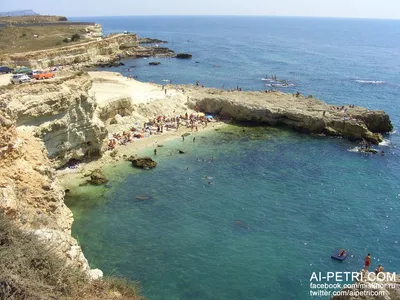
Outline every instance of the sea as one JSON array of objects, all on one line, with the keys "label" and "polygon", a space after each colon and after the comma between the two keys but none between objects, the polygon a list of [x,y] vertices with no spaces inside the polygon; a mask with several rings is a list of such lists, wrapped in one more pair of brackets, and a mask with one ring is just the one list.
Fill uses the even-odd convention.
[{"label": "sea", "polygon": [[[128,31],[139,35],[169,41],[164,45],[175,51],[193,54],[192,59],[154,58],[124,60],[125,66],[103,69],[137,77],[139,81],[162,84],[170,80],[175,84],[196,84],[227,89],[240,87],[244,90],[277,90],[290,93],[300,92],[336,105],[359,105],[375,110],[385,110],[390,116],[395,129],[384,136],[384,142],[373,147],[386,155],[359,154],[356,144],[341,138],[313,136],[294,132],[288,129],[233,124],[207,133],[191,133],[183,140],[173,140],[159,147],[157,157],[153,156],[153,149],[144,150],[140,155],[150,155],[159,163],[154,170],[138,170],[123,162],[103,169],[111,181],[104,187],[77,187],[67,198],[67,204],[74,213],[73,236],[77,238],[91,266],[102,270],[107,275],[121,276],[140,282],[142,294],[151,300],[198,300],[329,299],[329,296],[317,297],[311,294],[321,289],[333,293],[337,288],[311,288],[310,283],[338,283],[342,285],[351,280],[315,279],[314,273],[323,276],[330,272],[356,272],[363,268],[364,257],[370,252],[372,258],[371,271],[380,264],[389,272],[400,272],[400,158],[398,129],[400,124],[400,20],[279,17],[215,16],[133,16],[129,17],[89,17],[70,20],[90,21],[102,24],[105,34]],[[332,260],[331,254],[341,248],[347,249],[349,256],[343,261]],[[162,62],[157,66],[149,66],[150,61]],[[178,154],[178,149],[184,150],[185,154]]]}]

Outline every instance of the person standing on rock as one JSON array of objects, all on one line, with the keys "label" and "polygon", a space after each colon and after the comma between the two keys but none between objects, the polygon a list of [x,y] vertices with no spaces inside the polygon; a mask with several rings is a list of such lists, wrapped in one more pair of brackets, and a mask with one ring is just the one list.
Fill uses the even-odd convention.
[{"label": "person standing on rock", "polygon": [[365,258],[364,263],[364,270],[367,271],[368,271],[368,269],[371,263],[371,257],[369,252]]}]

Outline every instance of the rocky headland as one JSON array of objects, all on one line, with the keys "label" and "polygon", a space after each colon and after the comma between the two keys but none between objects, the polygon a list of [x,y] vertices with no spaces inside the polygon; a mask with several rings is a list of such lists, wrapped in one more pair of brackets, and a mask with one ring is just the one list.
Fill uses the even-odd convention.
[{"label": "rocky headland", "polygon": [[330,105],[311,96],[306,97],[299,94],[295,95],[278,92],[260,92],[224,91],[213,89],[206,89],[196,88],[199,92],[190,97],[192,106],[196,105],[199,109],[209,113],[216,114],[239,121],[249,121],[272,126],[287,126],[300,132],[344,137],[354,141],[363,139],[375,144],[382,142],[382,133],[388,132],[393,129],[389,116],[383,111],[372,111],[362,107]]},{"label": "rocky headland", "polygon": [[90,33],[96,32],[96,37],[81,43],[45,50],[47,51],[35,51],[18,53],[0,54],[0,65],[17,66],[25,66],[37,69],[59,66],[72,66],[77,70],[87,67],[91,67],[99,65],[105,65],[114,63],[128,57],[134,58],[158,56],[159,57],[175,57],[175,52],[165,47],[145,46],[140,46],[140,40],[136,34],[114,34],[103,38],[101,34],[101,26],[96,25],[87,27]]}]

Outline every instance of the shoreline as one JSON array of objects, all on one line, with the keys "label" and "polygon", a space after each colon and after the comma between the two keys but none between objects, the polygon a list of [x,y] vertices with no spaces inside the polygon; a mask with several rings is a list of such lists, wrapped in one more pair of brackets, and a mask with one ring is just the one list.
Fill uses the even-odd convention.
[{"label": "shoreline", "polygon": [[[206,134],[213,130],[225,127],[228,124],[217,120],[216,122],[211,123],[206,127],[199,128],[199,132],[192,131],[188,128],[182,128],[172,131],[164,131],[162,135],[150,136],[149,138],[135,139],[131,142],[124,145],[119,145],[113,150],[108,150],[104,152],[102,156],[91,161],[79,163],[75,169],[67,168],[60,170],[56,170],[56,175],[61,185],[65,189],[77,188],[77,183],[86,183],[86,177],[82,176],[96,169],[101,169],[107,166],[116,165],[125,161],[128,165],[130,162],[125,160],[125,158],[143,151],[156,148],[163,143],[174,140],[181,139],[182,134],[189,132],[188,142],[194,137],[196,137],[197,133]],[[114,157],[110,156],[116,150],[118,154]]]}]

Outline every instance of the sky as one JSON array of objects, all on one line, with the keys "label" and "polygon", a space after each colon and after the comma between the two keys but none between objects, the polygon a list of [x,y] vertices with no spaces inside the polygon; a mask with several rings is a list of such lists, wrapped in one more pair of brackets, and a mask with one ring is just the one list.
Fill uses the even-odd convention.
[{"label": "sky", "polygon": [[59,15],[70,17],[88,16],[167,15],[259,15],[282,16],[304,16],[327,17],[372,18],[389,19],[400,19],[400,0],[284,0],[167,0],[145,0],[141,1],[135,0],[56,0],[22,0],[14,1],[0,0],[0,11],[6,11],[26,9],[31,9],[40,14]]}]

